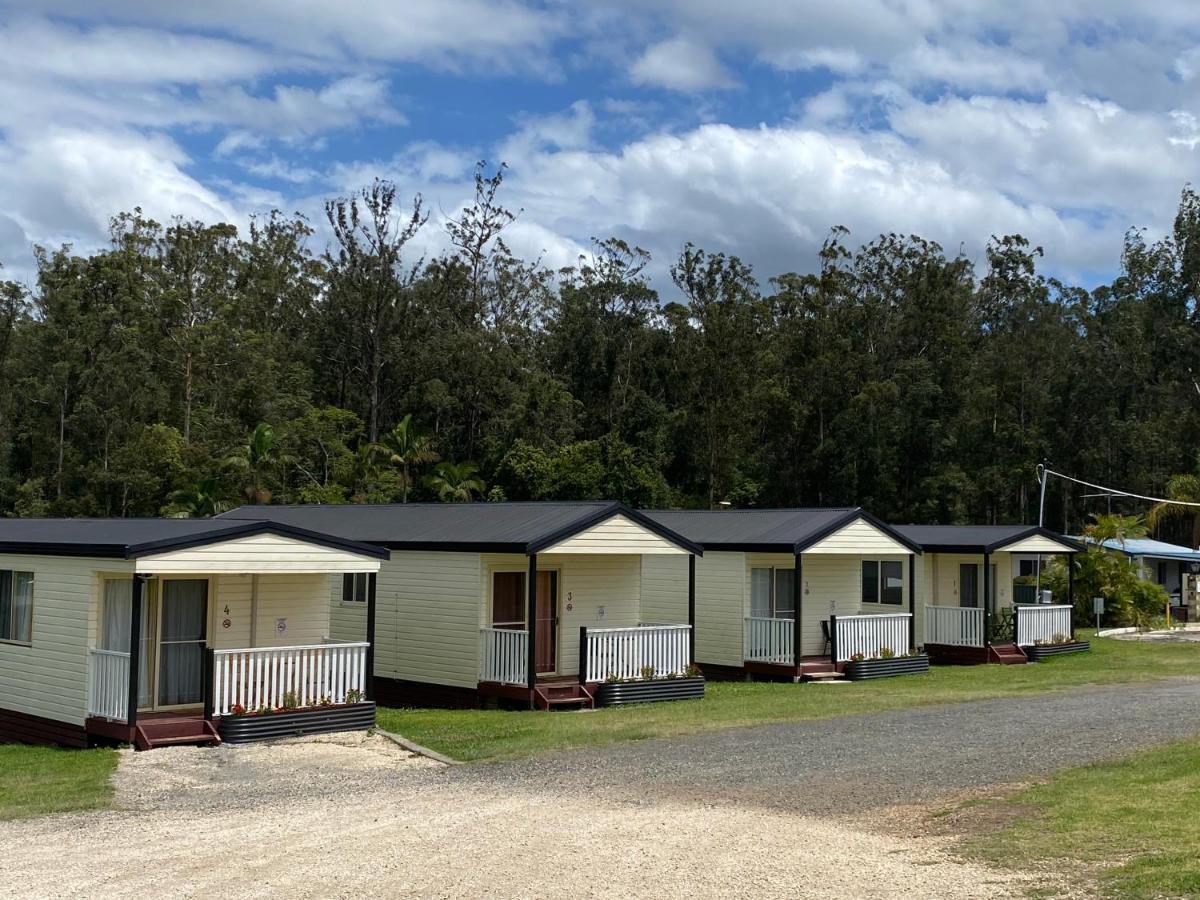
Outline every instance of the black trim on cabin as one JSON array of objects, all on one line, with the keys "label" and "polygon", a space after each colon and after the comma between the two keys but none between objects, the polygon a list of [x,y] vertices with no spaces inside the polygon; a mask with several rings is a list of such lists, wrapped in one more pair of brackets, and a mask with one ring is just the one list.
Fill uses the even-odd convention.
[{"label": "black trim on cabin", "polygon": [[[1061,553],[1084,552],[1086,547],[1077,542],[1043,527],[1033,526],[1025,530],[988,543],[926,542],[918,545],[926,552],[953,554],[976,554],[998,552],[1015,543],[1033,537],[1044,537],[1064,546]],[[1042,551],[1040,555],[1057,555],[1049,551]]]}]

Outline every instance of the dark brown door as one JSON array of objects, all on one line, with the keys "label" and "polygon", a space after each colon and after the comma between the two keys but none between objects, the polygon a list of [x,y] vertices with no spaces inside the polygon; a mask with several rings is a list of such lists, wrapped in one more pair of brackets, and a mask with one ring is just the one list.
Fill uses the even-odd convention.
[{"label": "dark brown door", "polygon": [[557,643],[558,621],[557,572],[540,570],[537,574],[535,670],[539,674],[554,673],[557,668]]}]

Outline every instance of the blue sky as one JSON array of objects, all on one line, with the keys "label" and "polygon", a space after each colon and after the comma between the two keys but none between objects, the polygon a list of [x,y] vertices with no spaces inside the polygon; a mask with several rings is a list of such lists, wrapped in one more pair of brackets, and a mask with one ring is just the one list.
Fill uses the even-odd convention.
[{"label": "blue sky", "polygon": [[620,235],[652,251],[656,284],[669,294],[664,272],[685,241],[744,256],[763,280],[782,271],[811,269],[830,225],[846,225],[858,241],[888,230],[919,233],[980,260],[988,236],[1017,231],[1046,247],[1048,271],[1084,283],[1113,274],[1126,228],[1167,229],[1181,188],[1200,171],[1200,7],[1191,0],[1060,0],[1052,5],[1030,0],[858,0],[841,4],[768,0],[593,0],[587,4],[509,0],[270,0],[168,4],[140,0],[0,2],[0,259],[10,277],[30,278],[32,245],[71,242],[84,251],[105,244],[109,216],[138,205],[154,216],[245,222],[270,208],[304,212],[318,227],[313,246],[322,247],[321,203],[383,176],[424,197],[434,214],[421,237],[422,251],[438,252],[444,221],[469,197],[472,166],[478,158],[509,164],[505,201],[523,211],[507,237],[513,249],[554,266],[570,264],[597,237]]}]

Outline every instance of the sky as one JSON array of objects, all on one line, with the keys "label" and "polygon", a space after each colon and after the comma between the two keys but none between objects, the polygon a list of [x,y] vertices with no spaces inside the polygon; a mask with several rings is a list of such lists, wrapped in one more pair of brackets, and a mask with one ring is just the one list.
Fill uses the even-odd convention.
[{"label": "sky", "polygon": [[83,253],[106,245],[110,216],[137,207],[164,223],[174,216],[239,224],[274,208],[308,215],[317,229],[313,249],[324,247],[323,202],[386,177],[405,197],[421,193],[432,215],[418,249],[436,253],[444,241],[443,223],[470,198],[475,162],[508,164],[502,199],[520,213],[507,238],[514,251],[554,267],[570,265],[597,239],[616,235],[653,253],[655,285],[669,292],[666,270],[686,242],[745,258],[763,281],[785,271],[811,271],[831,226],[845,225],[856,243],[890,231],[919,234],[980,262],[989,236],[1019,232],[1046,249],[1046,271],[1087,286],[1115,274],[1126,229],[1144,226],[1153,238],[1168,229],[1183,185],[1200,173],[1200,3],[1189,0],[843,0],[591,0],[587,3],[509,0],[210,0],[200,4],[131,0],[0,0],[0,258],[6,278],[32,279],[32,246],[70,243]]}]

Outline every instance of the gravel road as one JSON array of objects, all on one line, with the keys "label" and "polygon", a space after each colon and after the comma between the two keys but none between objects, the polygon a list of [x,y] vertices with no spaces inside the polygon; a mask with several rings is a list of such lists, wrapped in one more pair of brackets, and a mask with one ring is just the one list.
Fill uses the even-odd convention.
[{"label": "gravel road", "polygon": [[968,897],[1019,896],[1038,876],[997,873],[953,858],[948,838],[871,827],[897,812],[879,807],[930,801],[977,786],[1014,780],[1200,732],[1200,683],[1173,682],[941,707],[617,746],[497,764],[447,767],[409,754],[379,735],[346,735],[237,748],[182,748],[123,754],[116,781],[119,810],[0,824],[5,857],[0,897],[180,896],[663,897]]}]

